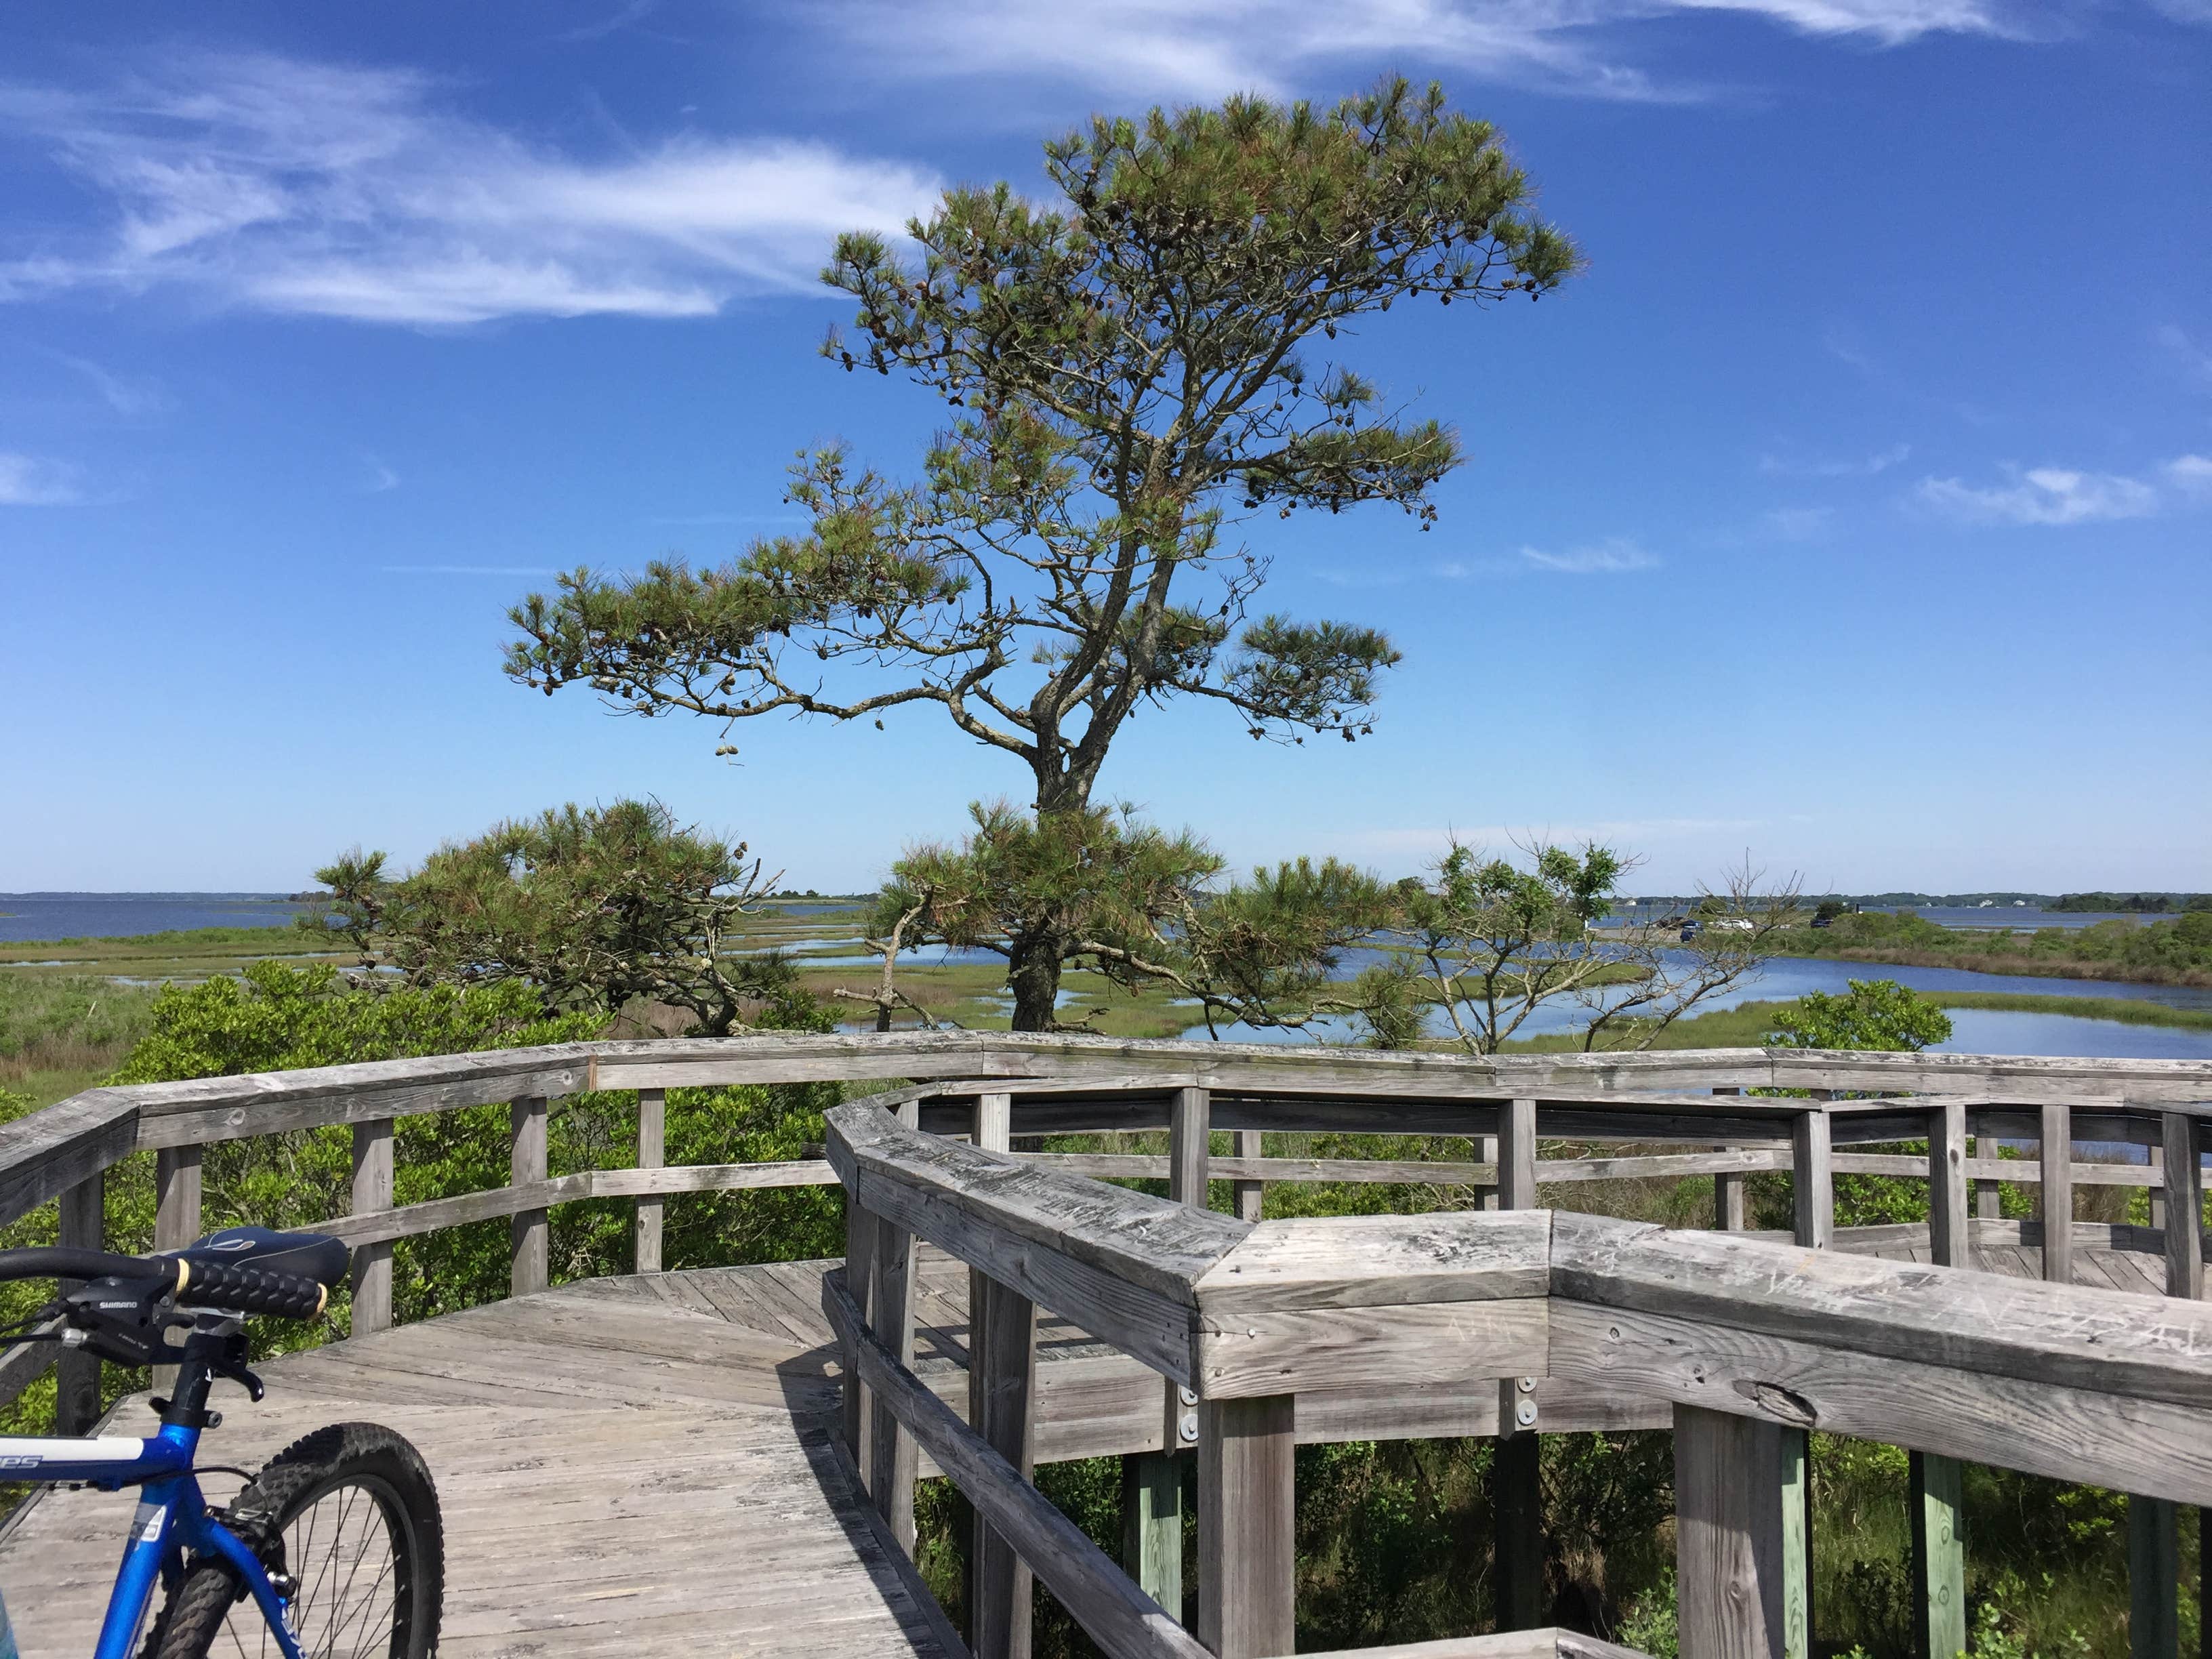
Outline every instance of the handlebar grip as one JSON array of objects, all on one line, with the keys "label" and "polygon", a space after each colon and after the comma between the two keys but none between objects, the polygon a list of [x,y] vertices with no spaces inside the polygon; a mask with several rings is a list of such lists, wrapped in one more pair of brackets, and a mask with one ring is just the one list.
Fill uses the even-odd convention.
[{"label": "handlebar grip", "polygon": [[328,1291],[313,1278],[226,1263],[195,1261],[179,1264],[188,1270],[175,1292],[179,1304],[297,1320],[310,1319],[319,1314],[326,1304]]},{"label": "handlebar grip", "polygon": [[90,1280],[110,1277],[143,1278],[158,1276],[173,1280],[176,1269],[172,1262],[157,1258],[152,1260],[100,1251],[60,1246],[33,1246],[0,1252],[0,1280],[52,1278],[61,1279]]}]

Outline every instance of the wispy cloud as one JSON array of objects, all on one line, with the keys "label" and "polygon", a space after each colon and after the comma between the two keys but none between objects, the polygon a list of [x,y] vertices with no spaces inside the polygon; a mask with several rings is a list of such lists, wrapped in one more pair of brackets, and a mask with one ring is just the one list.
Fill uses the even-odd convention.
[{"label": "wispy cloud", "polygon": [[120,376],[93,361],[52,350],[46,355],[84,377],[113,411],[130,419],[141,419],[164,413],[173,408],[176,400],[158,380]]},{"label": "wispy cloud", "polygon": [[568,155],[449,109],[441,84],[415,71],[343,67],[278,58],[208,56],[82,92],[0,82],[0,125],[45,147],[92,196],[97,225],[72,238],[0,245],[0,301],[89,286],[134,292],[165,286],[191,290],[222,305],[390,323],[464,325],[507,316],[618,313],[662,318],[708,315],[741,295],[811,289],[830,236],[846,228],[896,231],[933,196],[936,181],[922,169],[793,140],[681,137],[610,158]]},{"label": "wispy cloud", "polygon": [[1574,574],[1614,574],[1656,568],[1662,562],[1630,538],[1613,538],[1554,553],[1524,545],[1517,554],[1522,563],[1540,570]]},{"label": "wispy cloud", "polygon": [[1764,521],[1770,532],[1785,542],[1805,543],[1825,539],[1832,530],[1836,509],[1828,506],[1784,507],[1771,510],[1764,515]]},{"label": "wispy cloud", "polygon": [[[1954,521],[1972,525],[2057,526],[2146,518],[2159,512],[2166,504],[2159,486],[2142,477],[2055,467],[2014,470],[2008,483],[1985,487],[1971,486],[1957,478],[1923,478],[1910,499],[1918,506]],[[2202,459],[2190,455],[2168,464],[2161,471],[2177,488],[2196,477],[2193,468]]]},{"label": "wispy cloud", "polygon": [[2212,499],[2212,457],[2191,454],[2179,457],[2167,463],[2163,471],[2167,480],[2177,491],[2191,499]]},{"label": "wispy cloud", "polygon": [[1863,457],[1832,457],[1790,453],[1762,454],[1759,465],[1760,472],[1778,476],[1804,478],[1835,478],[1876,476],[1902,463],[1911,453],[1910,445],[1901,443]]},{"label": "wispy cloud", "polygon": [[1761,18],[1802,35],[1850,38],[1893,47],[1938,33],[2013,36],[2029,33],[2036,0],[1232,0],[1200,7],[1174,0],[853,0],[821,14],[844,40],[870,41],[878,69],[897,76],[1042,76],[1124,96],[1204,99],[1255,88],[1276,94],[1302,88],[1314,70],[1347,60],[1389,61],[1409,55],[1474,76],[1596,96],[1647,100],[1696,95],[1698,88],[1664,82],[1617,55],[1607,27],[1697,11],[1725,11]]},{"label": "wispy cloud", "polygon": [[45,506],[73,504],[83,500],[77,468],[11,452],[0,452],[0,506]]},{"label": "wispy cloud", "polygon": [[363,459],[370,476],[362,486],[363,493],[380,494],[396,489],[402,481],[396,471],[374,454],[364,454]]}]

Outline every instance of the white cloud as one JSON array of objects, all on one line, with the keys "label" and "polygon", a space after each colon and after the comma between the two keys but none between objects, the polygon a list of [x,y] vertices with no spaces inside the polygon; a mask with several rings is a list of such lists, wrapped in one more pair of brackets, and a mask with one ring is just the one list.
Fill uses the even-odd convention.
[{"label": "white cloud", "polygon": [[375,494],[386,493],[398,488],[402,481],[396,471],[374,454],[365,454],[362,459],[371,475],[362,487],[364,493]]},{"label": "white cloud", "polygon": [[514,315],[704,316],[744,294],[812,289],[831,236],[844,229],[896,230],[933,197],[937,182],[924,170],[793,140],[683,137],[609,160],[568,155],[446,109],[436,82],[414,72],[337,67],[275,58],[208,58],[83,93],[0,84],[0,124],[47,148],[105,205],[106,225],[64,243],[44,234],[35,252],[0,243],[0,301],[77,287],[191,289],[224,305],[392,323],[463,325]]},{"label": "white cloud", "polygon": [[1764,473],[1793,477],[1828,478],[1875,476],[1903,462],[1911,454],[1910,446],[1902,443],[1861,458],[1817,457],[1802,454],[1765,454],[1760,457],[1759,470]]},{"label": "white cloud", "polygon": [[15,453],[0,452],[0,505],[15,506],[67,505],[82,500],[75,468]]},{"label": "white cloud", "polygon": [[134,420],[164,413],[174,407],[175,398],[156,380],[130,378],[114,374],[95,362],[58,351],[50,352],[52,358],[86,377],[100,397],[118,414]]},{"label": "white cloud", "polygon": [[2167,463],[2163,470],[2167,478],[2176,489],[2190,498],[2212,498],[2212,457],[2191,454],[2179,457]]},{"label": "white cloud", "polygon": [[1641,99],[1690,95],[1693,88],[1664,87],[1638,66],[1612,59],[1600,37],[1607,27],[1689,12],[1726,11],[1759,18],[1800,33],[1898,46],[1937,32],[2008,36],[2026,32],[2022,16],[2038,0],[1226,0],[1203,7],[1168,0],[854,0],[821,14],[842,41],[870,41],[880,71],[900,76],[1048,76],[1120,95],[1170,100],[1212,98],[1243,89],[1282,94],[1303,88],[1313,70],[1347,59],[1389,61],[1405,57],[1479,76],[1601,96]]},{"label": "white cloud", "polygon": [[2044,466],[2020,472],[2010,483],[1986,488],[1972,487],[1955,478],[1923,478],[1913,495],[1927,509],[1963,523],[1988,525],[2056,526],[2148,517],[2160,510],[2160,500],[2157,489],[2139,478]]},{"label": "white cloud", "polygon": [[1625,573],[1656,568],[1662,562],[1631,538],[1612,538],[1554,554],[1527,545],[1519,550],[1519,556],[1525,564],[1547,571],[1577,574]]}]

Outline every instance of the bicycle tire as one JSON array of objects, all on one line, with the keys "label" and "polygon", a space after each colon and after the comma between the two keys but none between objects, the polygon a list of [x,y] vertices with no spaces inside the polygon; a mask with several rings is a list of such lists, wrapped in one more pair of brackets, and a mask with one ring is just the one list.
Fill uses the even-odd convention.
[{"label": "bicycle tire", "polygon": [[[435,1652],[443,1601],[442,1526],[434,1487],[419,1453],[397,1433],[373,1424],[345,1423],[315,1431],[273,1457],[232,1504],[226,1516],[272,1571],[289,1571],[296,1581],[292,1625],[304,1652],[316,1659],[428,1659]],[[225,1561],[196,1557],[174,1587],[147,1633],[139,1659],[205,1659],[211,1654],[255,1656],[281,1651],[239,1574]],[[366,1593],[353,1593],[377,1539],[378,1522],[389,1557]],[[366,1552],[347,1565],[338,1560],[355,1520]]]}]

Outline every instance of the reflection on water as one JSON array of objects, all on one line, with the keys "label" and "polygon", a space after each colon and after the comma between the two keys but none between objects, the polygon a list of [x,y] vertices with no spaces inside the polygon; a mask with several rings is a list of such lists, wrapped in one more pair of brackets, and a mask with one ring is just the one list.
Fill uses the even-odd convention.
[{"label": "reflection on water", "polygon": [[[2212,988],[1986,974],[1966,969],[1843,962],[1822,958],[1778,958],[1699,1006],[1701,1010],[1724,1010],[1749,1001],[1791,1000],[1811,992],[1844,993],[1851,979],[1892,979],[1914,990],[2007,992],[2050,996],[2088,996],[2144,1000],[2176,1007],[2212,1009]],[[2177,1029],[2032,1012],[1964,1009],[1950,1011],[1954,1033],[1937,1051],[2098,1058],[2212,1059],[2212,1030]],[[1353,1021],[1334,1019],[1317,1023],[1310,1033],[1253,1028],[1240,1023],[1218,1027],[1222,1041],[1272,1042],[1353,1040],[1358,1035]],[[1583,1029],[1585,1012],[1570,1000],[1540,1007],[1513,1034],[1519,1036],[1553,1035]],[[1452,1024],[1443,1010],[1435,1010],[1428,1021],[1433,1035],[1450,1036]],[[1210,1036],[1202,1024],[1183,1034],[1197,1040]],[[1349,957],[1372,953],[1348,951],[1345,975],[1358,971]]]}]

